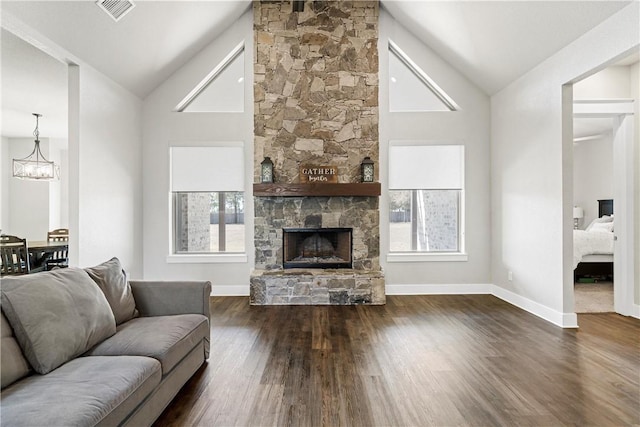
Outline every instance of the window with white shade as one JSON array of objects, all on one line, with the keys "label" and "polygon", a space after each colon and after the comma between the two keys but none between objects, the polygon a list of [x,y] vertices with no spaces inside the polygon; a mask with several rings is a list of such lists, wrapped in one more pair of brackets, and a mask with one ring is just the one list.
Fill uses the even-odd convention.
[{"label": "window with white shade", "polygon": [[464,145],[431,145],[416,143],[391,142],[389,150],[389,219],[390,253],[454,253],[464,253],[464,230],[463,226],[464,198]]},{"label": "window with white shade", "polygon": [[244,149],[241,143],[225,145],[198,147],[171,147],[170,152],[171,165],[172,223],[173,237],[172,254],[245,253],[244,201]]}]

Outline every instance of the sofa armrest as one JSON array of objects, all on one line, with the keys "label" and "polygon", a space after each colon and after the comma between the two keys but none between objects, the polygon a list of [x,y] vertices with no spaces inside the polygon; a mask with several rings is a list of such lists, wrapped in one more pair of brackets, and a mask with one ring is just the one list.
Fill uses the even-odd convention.
[{"label": "sofa armrest", "polygon": [[[201,314],[207,317],[210,326],[210,305],[211,283],[207,281],[129,281],[138,311],[141,317],[165,316],[183,314]],[[210,349],[210,334],[204,339],[204,357],[208,360]]]},{"label": "sofa armrest", "polygon": [[137,309],[142,317],[159,316],[182,314],[204,314],[210,321],[210,313],[209,302],[211,290],[211,283],[208,281],[134,281],[130,282]]}]

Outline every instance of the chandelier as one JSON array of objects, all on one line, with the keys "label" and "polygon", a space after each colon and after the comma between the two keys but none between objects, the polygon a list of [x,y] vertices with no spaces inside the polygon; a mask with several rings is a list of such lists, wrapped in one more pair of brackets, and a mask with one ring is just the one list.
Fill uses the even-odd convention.
[{"label": "chandelier", "polygon": [[41,180],[50,181],[55,179],[59,174],[58,166],[52,161],[47,160],[42,153],[40,147],[38,122],[42,115],[37,113],[32,113],[36,118],[36,126],[33,134],[35,137],[35,145],[31,154],[24,158],[20,159],[13,159],[13,177],[29,180]]}]

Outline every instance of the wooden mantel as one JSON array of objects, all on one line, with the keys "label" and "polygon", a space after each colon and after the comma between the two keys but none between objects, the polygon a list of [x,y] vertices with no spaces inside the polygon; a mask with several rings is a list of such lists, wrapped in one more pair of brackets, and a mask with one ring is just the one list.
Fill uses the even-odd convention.
[{"label": "wooden mantel", "polygon": [[301,197],[310,196],[321,197],[342,196],[347,197],[354,196],[375,197],[381,195],[381,183],[309,183],[301,184],[257,183],[253,185],[253,194],[257,197]]}]

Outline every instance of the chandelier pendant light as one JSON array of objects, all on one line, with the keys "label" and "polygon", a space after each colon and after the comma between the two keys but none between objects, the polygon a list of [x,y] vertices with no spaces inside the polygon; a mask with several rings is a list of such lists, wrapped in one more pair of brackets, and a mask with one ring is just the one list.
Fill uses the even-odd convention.
[{"label": "chandelier pendant light", "polygon": [[31,154],[24,158],[20,159],[13,159],[13,177],[29,180],[43,180],[47,181],[54,180],[58,174],[58,169],[54,162],[47,160],[40,150],[39,129],[39,118],[43,115],[36,113],[32,113],[36,118],[36,126],[33,134],[35,137],[35,146]]}]

